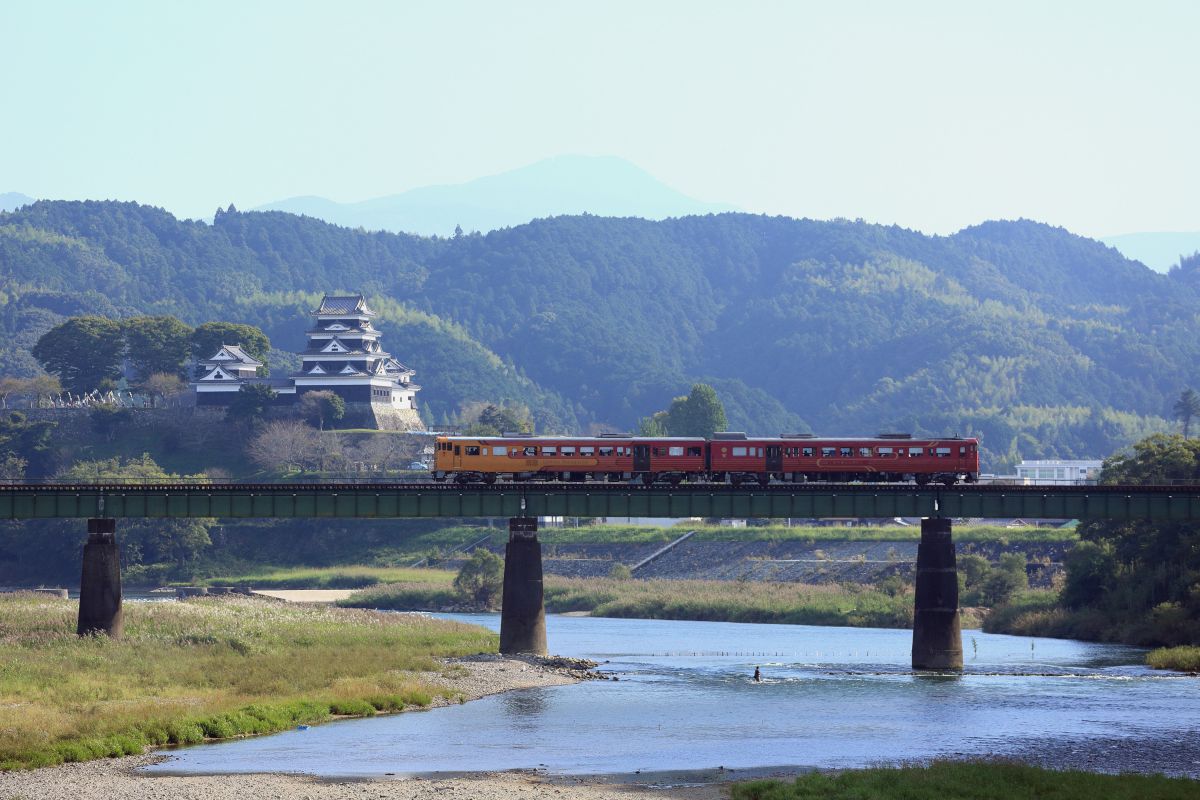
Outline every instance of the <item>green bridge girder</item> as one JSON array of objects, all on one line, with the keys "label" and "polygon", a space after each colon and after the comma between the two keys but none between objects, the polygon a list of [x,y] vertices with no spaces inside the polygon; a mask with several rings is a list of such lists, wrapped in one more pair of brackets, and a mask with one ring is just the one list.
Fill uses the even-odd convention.
[{"label": "green bridge girder", "polygon": [[949,487],[902,485],[838,484],[773,485],[766,487],[715,485],[648,486],[620,484],[523,484],[471,485],[401,483],[395,484],[211,484],[95,485],[27,484],[0,487],[0,519],[73,518],[173,518],[196,517],[239,518],[368,518],[545,516],[830,518],[835,517],[957,517],[1146,520],[1200,520],[1200,486],[1022,486],[968,485]]}]

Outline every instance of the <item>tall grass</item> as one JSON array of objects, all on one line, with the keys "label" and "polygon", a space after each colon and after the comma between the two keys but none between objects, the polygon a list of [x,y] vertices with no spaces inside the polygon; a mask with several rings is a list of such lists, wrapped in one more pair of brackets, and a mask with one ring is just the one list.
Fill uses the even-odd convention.
[{"label": "tall grass", "polygon": [[789,784],[775,779],[735,784],[731,789],[732,800],[965,800],[1030,800],[1034,798],[1049,800],[1190,800],[1200,796],[1200,783],[1184,778],[1170,778],[1159,775],[1105,775],[1086,772],[1050,770],[1013,763],[938,762],[926,767],[882,768],[847,771],[835,774],[813,772],[799,777]]},{"label": "tall grass", "polygon": [[[582,611],[604,617],[723,621],[871,627],[912,627],[913,597],[908,589],[891,593],[869,586],[685,580],[626,580],[607,578],[568,578],[548,575],[543,582],[546,611],[557,613]],[[409,584],[382,585],[358,592],[338,604],[349,607],[412,610],[434,610],[467,605],[466,600],[444,584]]]},{"label": "tall grass", "polygon": [[417,672],[439,670],[437,658],[496,649],[496,636],[477,627],[424,618],[330,608],[300,607],[245,596],[172,603],[127,603],[124,638],[75,636],[76,602],[28,594],[0,595],[0,769],[22,768],[139,752],[143,747],[278,730],[300,722],[320,721],[338,713],[366,713],[428,704],[440,690],[420,680]]},{"label": "tall grass", "polygon": [[1157,648],[1146,655],[1146,664],[1155,669],[1177,670],[1187,672],[1200,672],[1200,646],[1178,646],[1166,648]]},{"label": "tall grass", "polygon": [[247,585],[260,589],[356,589],[383,583],[414,582],[450,583],[453,579],[453,573],[448,571],[394,567],[380,567],[360,565],[349,565],[333,567],[268,568],[258,571],[207,578],[204,585]]}]

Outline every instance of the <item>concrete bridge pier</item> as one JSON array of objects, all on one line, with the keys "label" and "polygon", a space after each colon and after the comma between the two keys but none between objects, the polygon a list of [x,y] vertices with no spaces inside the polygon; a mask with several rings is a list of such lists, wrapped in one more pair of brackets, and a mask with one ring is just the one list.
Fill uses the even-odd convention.
[{"label": "concrete bridge pier", "polygon": [[88,539],[83,552],[77,631],[78,635],[103,634],[113,637],[121,637],[123,629],[122,593],[119,554],[115,536],[115,519],[94,518],[88,520]]},{"label": "concrete bridge pier", "polygon": [[916,568],[912,654],[912,667],[918,670],[961,670],[963,666],[961,626],[958,602],[958,585],[955,547],[952,540],[951,520],[947,518],[926,518],[922,520]]},{"label": "concrete bridge pier", "polygon": [[537,517],[514,517],[509,520],[510,537],[506,546],[504,570],[500,638],[500,654],[548,654],[543,594],[543,575],[540,544],[537,537]]}]

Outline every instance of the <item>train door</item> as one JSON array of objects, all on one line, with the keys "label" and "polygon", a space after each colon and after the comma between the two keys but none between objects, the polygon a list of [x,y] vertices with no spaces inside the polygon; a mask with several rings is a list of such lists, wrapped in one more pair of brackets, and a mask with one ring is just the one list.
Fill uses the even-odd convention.
[{"label": "train door", "polygon": [[783,470],[782,455],[782,447],[779,445],[768,445],[766,448],[766,471],[770,473],[781,473]]},{"label": "train door", "polygon": [[453,447],[453,458],[452,462],[455,469],[462,469],[462,463],[461,446],[456,443]]},{"label": "train door", "polygon": [[635,444],[633,447],[633,468],[634,472],[650,472],[650,446]]}]

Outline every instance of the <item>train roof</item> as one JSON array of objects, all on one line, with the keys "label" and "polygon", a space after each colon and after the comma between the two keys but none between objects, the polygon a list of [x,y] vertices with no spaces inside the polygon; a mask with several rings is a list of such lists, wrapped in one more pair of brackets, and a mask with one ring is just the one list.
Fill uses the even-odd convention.
[{"label": "train roof", "polygon": [[516,435],[483,436],[448,435],[438,436],[448,440],[471,441],[497,440],[512,441],[561,441],[565,442],[580,441],[614,441],[628,439],[669,442],[686,442],[709,441],[725,443],[774,441],[783,442],[868,442],[903,446],[904,442],[959,441],[976,441],[976,437],[948,436],[905,437],[891,436],[817,436],[813,435],[764,437],[750,436],[743,438],[729,438],[721,437],[707,440],[703,437],[647,437],[634,434],[617,436],[579,436],[518,434]]}]

